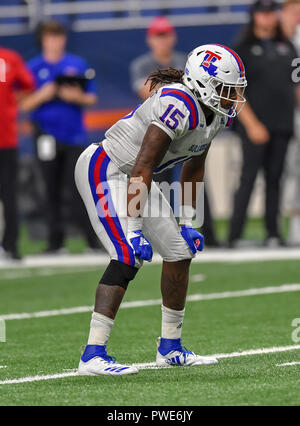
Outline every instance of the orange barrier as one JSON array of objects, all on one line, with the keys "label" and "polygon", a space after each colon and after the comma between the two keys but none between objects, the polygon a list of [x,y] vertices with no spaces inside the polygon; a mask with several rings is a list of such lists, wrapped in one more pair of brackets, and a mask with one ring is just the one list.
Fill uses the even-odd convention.
[{"label": "orange barrier", "polygon": [[[84,120],[86,127],[88,131],[93,131],[106,130],[114,124],[120,119],[129,114],[133,109],[125,109],[108,110],[94,111],[87,111],[84,116]],[[21,119],[18,124],[19,132],[24,135],[28,136],[32,134],[33,130],[32,124],[27,120]]]},{"label": "orange barrier", "polygon": [[107,129],[117,122],[120,119],[130,113],[133,109],[120,109],[116,110],[91,111],[86,112],[85,117],[85,123],[88,130],[103,130]]}]

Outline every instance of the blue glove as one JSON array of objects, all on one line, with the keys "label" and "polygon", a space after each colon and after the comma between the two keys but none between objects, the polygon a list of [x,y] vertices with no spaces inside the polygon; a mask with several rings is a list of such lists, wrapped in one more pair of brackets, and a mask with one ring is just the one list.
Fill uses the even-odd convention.
[{"label": "blue glove", "polygon": [[198,251],[202,251],[203,250],[204,242],[204,236],[191,227],[187,227],[186,225],[182,225],[181,228],[181,234],[183,238],[184,238],[193,254],[195,254],[197,250]]},{"label": "blue glove", "polygon": [[134,254],[137,258],[145,260],[151,262],[153,254],[153,252],[152,247],[150,243],[143,235],[141,230],[137,230],[135,231],[129,232],[127,236],[127,240],[132,248],[134,252]]}]

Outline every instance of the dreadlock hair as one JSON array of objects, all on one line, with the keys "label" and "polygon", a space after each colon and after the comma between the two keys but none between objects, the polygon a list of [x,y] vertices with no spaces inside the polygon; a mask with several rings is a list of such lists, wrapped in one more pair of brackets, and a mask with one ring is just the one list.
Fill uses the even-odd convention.
[{"label": "dreadlock hair", "polygon": [[157,85],[161,86],[166,84],[175,83],[179,83],[183,84],[183,81],[184,71],[175,69],[171,67],[167,68],[169,69],[160,69],[154,72],[152,72],[145,82],[145,86],[149,80],[151,82],[150,87],[150,92],[155,89]]}]

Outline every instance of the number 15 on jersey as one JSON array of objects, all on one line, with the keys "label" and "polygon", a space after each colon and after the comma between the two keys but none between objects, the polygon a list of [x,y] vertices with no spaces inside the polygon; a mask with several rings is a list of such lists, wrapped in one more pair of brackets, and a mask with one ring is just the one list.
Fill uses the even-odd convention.
[{"label": "number 15 on jersey", "polygon": [[174,130],[178,127],[179,122],[176,116],[180,116],[180,117],[184,118],[185,116],[181,111],[176,108],[175,110],[173,104],[169,104],[168,108],[167,109],[161,117],[158,118],[171,129]]}]

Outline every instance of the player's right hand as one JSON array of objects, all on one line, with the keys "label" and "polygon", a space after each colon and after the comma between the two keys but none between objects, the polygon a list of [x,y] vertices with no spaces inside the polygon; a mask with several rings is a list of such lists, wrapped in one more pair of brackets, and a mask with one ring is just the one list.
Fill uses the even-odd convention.
[{"label": "player's right hand", "polygon": [[153,254],[153,252],[152,247],[150,243],[143,235],[141,230],[135,230],[137,231],[132,231],[127,234],[127,240],[134,252],[134,254],[137,258],[145,260],[151,262]]}]

